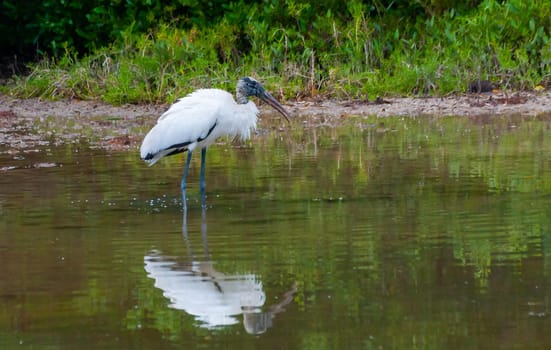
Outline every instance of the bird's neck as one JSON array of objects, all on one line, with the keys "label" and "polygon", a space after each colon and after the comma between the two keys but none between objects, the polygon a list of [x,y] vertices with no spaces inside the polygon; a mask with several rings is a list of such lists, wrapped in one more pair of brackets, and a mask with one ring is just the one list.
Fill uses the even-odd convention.
[{"label": "bird's neck", "polygon": [[238,91],[236,94],[237,103],[240,104],[247,104],[249,101],[247,95],[244,94]]}]

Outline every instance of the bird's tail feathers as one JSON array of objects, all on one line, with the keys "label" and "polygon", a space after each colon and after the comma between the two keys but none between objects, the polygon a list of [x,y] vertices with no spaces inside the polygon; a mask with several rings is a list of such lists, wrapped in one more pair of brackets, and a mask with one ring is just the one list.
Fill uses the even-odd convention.
[{"label": "bird's tail feathers", "polygon": [[155,164],[160,158],[156,158],[158,159],[143,159],[149,167],[150,166],[151,166]]},{"label": "bird's tail feathers", "polygon": [[163,152],[158,152],[154,153],[148,152],[142,152],[141,155],[141,159],[145,161],[149,167],[153,165],[164,155]]}]

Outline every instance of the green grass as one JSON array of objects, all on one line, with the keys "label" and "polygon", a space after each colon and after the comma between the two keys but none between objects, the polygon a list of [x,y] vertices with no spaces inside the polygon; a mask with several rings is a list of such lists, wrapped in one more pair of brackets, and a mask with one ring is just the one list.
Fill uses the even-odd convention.
[{"label": "green grass", "polygon": [[551,6],[549,2],[513,0],[504,2],[486,0],[475,10],[461,14],[452,10],[435,17],[405,20],[397,16],[369,17],[364,6],[355,3],[349,7],[348,22],[328,12],[307,23],[300,22],[300,8],[297,12],[297,26],[284,27],[271,25],[257,16],[258,7],[253,6],[235,23],[225,18],[210,28],[182,30],[163,24],[145,34],[134,34],[129,27],[112,46],[98,48],[84,57],[78,57],[70,48],[57,58],[46,58],[30,67],[30,74],[24,77],[15,77],[8,84],[8,92],[16,96],[25,97],[100,99],[113,104],[172,102],[176,98],[200,87],[217,87],[233,90],[237,79],[246,75],[256,76],[281,99],[321,96],[335,98],[360,98],[395,95],[441,95],[464,91],[469,81],[482,78],[501,83],[502,88],[520,90],[551,84]]}]

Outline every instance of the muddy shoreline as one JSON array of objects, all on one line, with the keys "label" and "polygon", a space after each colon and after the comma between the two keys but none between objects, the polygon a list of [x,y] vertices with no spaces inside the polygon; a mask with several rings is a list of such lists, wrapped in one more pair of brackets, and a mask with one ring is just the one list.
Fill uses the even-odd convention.
[{"label": "muddy shoreline", "polygon": [[[97,101],[67,100],[54,101],[35,98],[21,99],[0,94],[0,143],[13,151],[45,142],[60,142],[91,137],[95,146],[108,149],[133,149],[137,148],[145,130],[152,125],[169,105],[134,105],[114,106]],[[406,98],[386,98],[373,101],[339,101],[323,99],[315,99],[300,101],[286,101],[284,104],[293,117],[301,121],[308,121],[308,125],[324,124],[337,125],[349,117],[376,116],[380,117],[399,116],[417,117],[422,116],[440,117],[444,116],[487,117],[509,115],[519,115],[528,117],[551,116],[551,90],[536,93],[528,92],[455,95],[446,97]],[[260,106],[261,118],[275,118],[271,109]]]},{"label": "muddy shoreline", "polygon": [[[312,99],[300,101],[288,101],[283,103],[295,117],[305,117],[310,115],[323,114],[327,116],[359,115],[384,117],[389,116],[419,116],[423,115],[438,116],[445,116],[449,115],[464,116],[498,115],[517,114],[532,116],[551,112],[551,90],[537,93],[527,92],[452,95],[445,97],[429,97],[379,98],[374,101],[361,100],[341,101],[322,99]],[[54,101],[35,98],[25,99],[13,98],[6,95],[0,94],[0,113],[11,112],[20,117],[27,118],[33,118],[46,116],[75,117],[114,116],[131,118],[153,116],[159,116],[169,105],[132,105],[114,106],[98,101],[87,101],[72,99]]]}]

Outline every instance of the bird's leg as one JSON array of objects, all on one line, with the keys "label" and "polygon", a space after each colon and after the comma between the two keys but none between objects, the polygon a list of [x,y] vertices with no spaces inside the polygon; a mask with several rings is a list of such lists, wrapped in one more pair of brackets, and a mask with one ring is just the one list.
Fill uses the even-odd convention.
[{"label": "bird's leg", "polygon": [[187,176],[191,161],[192,153],[192,151],[188,151],[187,159],[182,178],[181,185],[182,194],[183,206],[184,209],[187,209],[186,192],[186,182]]},{"label": "bird's leg", "polygon": [[201,232],[203,241],[203,245],[205,256],[205,257],[209,262],[210,260],[210,256],[207,239],[207,233],[206,212],[206,206],[202,206],[201,225]]},{"label": "bird's leg", "polygon": [[201,161],[200,182],[200,187],[201,197],[202,207],[206,209],[206,196],[205,192],[206,188],[205,177],[205,169],[206,151],[206,147],[203,147],[201,151]]}]

